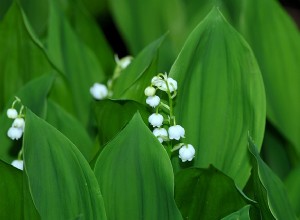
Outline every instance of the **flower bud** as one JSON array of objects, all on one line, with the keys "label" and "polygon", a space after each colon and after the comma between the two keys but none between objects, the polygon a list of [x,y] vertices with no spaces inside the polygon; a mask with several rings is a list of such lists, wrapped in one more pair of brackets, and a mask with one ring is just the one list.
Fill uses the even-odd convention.
[{"label": "flower bud", "polygon": [[168,136],[167,130],[164,128],[155,128],[153,131],[154,137],[155,135],[158,139],[161,144]]},{"label": "flower bud", "polygon": [[172,139],[179,140],[181,137],[184,138],[185,132],[184,128],[183,127],[179,125],[177,125],[169,127],[168,131],[169,135],[169,139]]},{"label": "flower bud", "polygon": [[7,117],[13,119],[17,118],[18,114],[18,111],[17,113],[16,109],[11,108],[7,110]]},{"label": "flower bud", "polygon": [[144,92],[146,96],[154,96],[156,91],[154,87],[150,86],[148,86],[145,90]]},{"label": "flower bud", "polygon": [[17,168],[18,169],[23,170],[23,160],[15,160],[13,161],[12,161],[11,165]]},{"label": "flower bud", "polygon": [[163,123],[163,117],[162,115],[157,113],[153,113],[153,114],[149,116],[148,120],[150,124],[154,127],[160,127]]},{"label": "flower bud", "polygon": [[94,85],[90,88],[90,92],[93,97],[97,100],[101,100],[107,97],[108,95],[108,91],[107,87],[103,84],[98,83],[94,83]]},{"label": "flower bud", "polygon": [[183,162],[190,161],[194,158],[195,154],[195,150],[193,146],[191,144],[187,144],[187,145],[182,146],[179,151],[179,157],[182,161]]},{"label": "flower bud", "polygon": [[154,108],[159,105],[160,101],[160,98],[157,96],[150,96],[146,99],[146,103],[152,107]]}]

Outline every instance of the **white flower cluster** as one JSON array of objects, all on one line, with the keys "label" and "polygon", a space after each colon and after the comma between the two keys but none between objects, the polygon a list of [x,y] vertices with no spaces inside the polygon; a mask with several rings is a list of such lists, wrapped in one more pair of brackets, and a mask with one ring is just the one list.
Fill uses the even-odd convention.
[{"label": "white flower cluster", "polygon": [[7,111],[7,117],[14,120],[11,127],[9,128],[7,133],[8,137],[12,139],[13,140],[17,140],[21,138],[25,128],[25,123],[24,116],[22,113],[24,107],[22,106],[19,114],[17,111],[14,107],[15,103],[20,102],[20,99],[18,98],[17,97],[13,104],[13,106],[9,109]]},{"label": "white flower cluster", "polygon": [[[151,85],[146,88],[144,92],[147,97],[146,102],[149,106],[156,109],[156,112],[150,115],[148,119],[149,123],[154,127],[153,133],[158,139],[160,143],[166,142],[173,143],[172,140],[180,141],[180,139],[185,137],[185,129],[181,126],[176,124],[175,116],[173,114],[173,100],[176,96],[177,92],[177,81],[167,76],[167,74],[161,74],[161,73],[151,79]],[[190,144],[179,143],[170,149],[172,152],[179,149],[179,157],[183,162],[187,161],[191,161],[195,155],[195,151],[194,147]],[[157,90],[163,91],[167,93],[168,99],[168,104],[157,95],[156,94]],[[167,114],[166,119],[163,117]]]},{"label": "white flower cluster", "polygon": [[[21,138],[25,129],[25,116],[23,113],[24,106],[22,105],[21,101],[18,97],[15,98],[17,99],[13,102],[12,107],[7,110],[7,117],[14,120],[10,128],[9,128],[7,133],[8,137],[12,139],[13,140],[17,140]],[[23,150],[21,149],[20,153],[19,151],[18,159],[12,161],[11,165],[21,170],[23,170],[23,160],[21,159]],[[21,104],[21,106],[19,112],[15,109],[15,105],[18,103]]]},{"label": "white flower cluster", "polygon": [[90,93],[93,97],[94,99],[98,100],[102,100],[108,98],[112,96],[112,89],[114,80],[120,76],[121,71],[128,67],[128,66],[131,62],[133,58],[131,56],[127,56],[120,59],[119,59],[117,55],[115,55],[116,67],[114,71],[114,73],[111,79],[108,80],[106,85],[104,84],[98,83],[94,83],[92,87],[90,89]]}]

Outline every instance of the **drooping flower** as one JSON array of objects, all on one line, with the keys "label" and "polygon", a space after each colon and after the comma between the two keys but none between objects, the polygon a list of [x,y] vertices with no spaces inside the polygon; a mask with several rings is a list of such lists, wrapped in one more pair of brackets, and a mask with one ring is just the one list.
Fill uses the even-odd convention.
[{"label": "drooping flower", "polygon": [[133,59],[133,57],[131,56],[126,56],[120,59],[117,54],[116,56],[115,54],[115,60],[118,66],[122,68],[120,69],[125,69],[131,62]]},{"label": "drooping flower", "polygon": [[164,128],[155,128],[153,131],[153,133],[158,139],[161,144],[168,136],[167,130]]},{"label": "drooping flower", "polygon": [[150,96],[146,99],[146,103],[152,107],[154,108],[159,105],[160,101],[160,98],[157,96]]},{"label": "drooping flower", "polygon": [[17,118],[18,114],[17,110],[13,108],[11,108],[7,110],[7,117],[11,119],[13,119]]},{"label": "drooping flower", "polygon": [[19,128],[23,129],[21,130],[24,131],[25,125],[25,120],[22,118],[16,118],[13,122],[12,127]]},{"label": "drooping flower", "polygon": [[94,83],[94,85],[90,88],[90,92],[93,97],[98,100],[101,100],[107,97],[108,95],[108,91],[107,87],[103,84],[98,83]]},{"label": "drooping flower", "polygon": [[23,164],[24,166],[23,161],[24,160],[16,160],[12,161],[11,165],[17,168],[18,169],[23,170]]},{"label": "drooping flower", "polygon": [[154,87],[150,86],[148,86],[145,90],[145,92],[144,90],[145,95],[149,97],[150,96],[154,96],[156,91]]},{"label": "drooping flower", "polygon": [[179,157],[182,161],[183,162],[190,161],[194,158],[195,154],[195,150],[193,146],[191,144],[187,144],[185,145],[184,145],[180,148],[179,153]]},{"label": "drooping flower", "polygon": [[23,129],[21,128],[16,127],[13,127],[9,128],[9,129],[7,133],[8,137],[12,139],[13,140],[17,140],[21,138],[23,133]]},{"label": "drooping flower", "polygon": [[157,113],[153,113],[153,114],[149,116],[148,120],[150,124],[154,127],[160,127],[163,123],[163,117],[162,115]]},{"label": "drooping flower", "polygon": [[169,127],[168,131],[169,135],[169,139],[172,139],[179,140],[179,139],[184,137],[185,133],[185,131],[183,127],[179,125],[175,125],[170,127]]},{"label": "drooping flower", "polygon": [[167,85],[168,82],[168,85],[170,92],[173,92],[177,90],[177,81],[169,77],[165,79],[161,79],[163,78],[156,76],[154,77],[153,77],[151,81],[152,85],[156,86],[159,89],[163,91],[167,91],[168,90]]}]

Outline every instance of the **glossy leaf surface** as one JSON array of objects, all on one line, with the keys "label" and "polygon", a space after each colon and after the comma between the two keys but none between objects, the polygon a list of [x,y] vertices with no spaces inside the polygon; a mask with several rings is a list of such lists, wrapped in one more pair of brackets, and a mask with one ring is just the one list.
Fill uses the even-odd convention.
[{"label": "glossy leaf surface", "polygon": [[247,204],[247,199],[235,185],[232,179],[222,173],[213,167],[207,169],[193,168],[182,170],[175,175],[175,200],[184,218],[193,220],[200,219],[220,219],[233,212],[238,210]]},{"label": "glossy leaf surface", "polygon": [[297,218],[293,210],[287,195],[286,189],[281,181],[273,172],[264,162],[260,157],[257,148],[250,137],[249,139],[249,150],[251,154],[252,159],[253,171],[253,180],[255,199],[258,203],[260,207],[263,219],[290,219],[292,220]]},{"label": "glossy leaf surface", "polygon": [[[256,139],[260,147],[262,142],[265,123],[265,97],[263,84],[259,69],[252,52],[248,45],[238,33],[230,26],[217,8],[213,8],[204,20],[191,33],[177,59],[170,70],[170,76],[178,81],[178,95],[176,99],[175,114],[180,124],[186,129],[186,141],[196,147],[196,154],[193,165],[199,167],[207,167],[210,163],[235,180],[238,186],[243,186],[250,175],[250,164],[247,149],[247,135],[249,131]],[[174,161],[174,167],[179,161]]]},{"label": "glossy leaf surface", "polygon": [[96,179],[88,163],[76,147],[63,135],[53,127],[38,117],[27,108],[26,115],[26,128],[24,138],[24,155],[25,169],[28,176],[28,180],[30,189],[34,203],[42,219],[74,219],[78,218],[89,219],[106,219],[105,211],[101,193]]},{"label": "glossy leaf surface", "polygon": [[108,219],[116,219],[120,220],[135,219],[171,219],[169,220],[182,219],[181,215],[175,204],[173,190],[173,176],[172,167],[166,151],[145,125],[140,115],[136,113],[127,126],[105,147],[97,161],[94,170],[102,191]]}]

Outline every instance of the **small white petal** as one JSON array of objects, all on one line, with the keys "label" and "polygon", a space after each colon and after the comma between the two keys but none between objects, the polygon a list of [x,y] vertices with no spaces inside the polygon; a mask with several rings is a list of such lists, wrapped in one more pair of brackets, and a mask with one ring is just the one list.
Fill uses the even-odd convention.
[{"label": "small white petal", "polygon": [[23,160],[15,160],[10,164],[13,166],[21,170],[23,170]]},{"label": "small white petal", "polygon": [[23,129],[22,128],[12,127],[10,128],[9,129],[7,133],[8,137],[12,139],[13,140],[17,140],[21,138],[23,133]]},{"label": "small white petal", "polygon": [[144,92],[146,96],[154,96],[156,91],[154,87],[150,86],[148,86],[145,90]]},{"label": "small white petal", "polygon": [[179,157],[182,161],[183,162],[190,161],[194,158],[195,154],[195,150],[193,146],[191,144],[187,144],[180,148],[179,153]]},{"label": "small white petal", "polygon": [[16,109],[11,108],[7,110],[7,117],[13,119],[17,118],[18,114],[18,111],[17,113]]},{"label": "small white petal", "polygon": [[170,92],[176,91],[177,89],[177,81],[171,78],[168,78],[167,81],[168,81],[168,85],[170,90]]},{"label": "small white petal", "polygon": [[22,118],[16,118],[13,122],[12,127],[19,128],[23,129],[21,130],[24,131],[25,125],[25,120]]},{"label": "small white petal", "polygon": [[172,139],[179,140],[180,138],[184,138],[185,132],[184,128],[183,127],[179,125],[177,125],[169,127],[168,131],[169,135],[169,138]]},{"label": "small white petal", "polygon": [[163,117],[162,115],[157,113],[153,113],[153,114],[149,116],[148,120],[150,124],[154,127],[160,127],[163,123]]},{"label": "small white petal", "polygon": [[103,84],[98,83],[94,83],[94,85],[90,88],[90,92],[93,97],[98,100],[101,100],[107,97],[108,95],[108,91],[107,87]]},{"label": "small white petal", "polygon": [[167,130],[164,128],[155,128],[153,131],[154,136],[156,136],[160,142],[161,144],[166,138],[167,140],[168,135]]},{"label": "small white petal", "polygon": [[146,103],[152,107],[154,108],[159,105],[160,101],[160,98],[157,96],[150,96],[146,99]]},{"label": "small white petal", "polygon": [[166,82],[161,78],[157,76],[153,77],[151,81],[152,85],[157,86],[155,87],[159,87],[157,88],[164,91],[168,91],[167,90]]},{"label": "small white petal", "polygon": [[122,58],[118,61],[118,63],[122,69],[125,69],[131,62],[133,58],[131,56],[127,56]]}]

